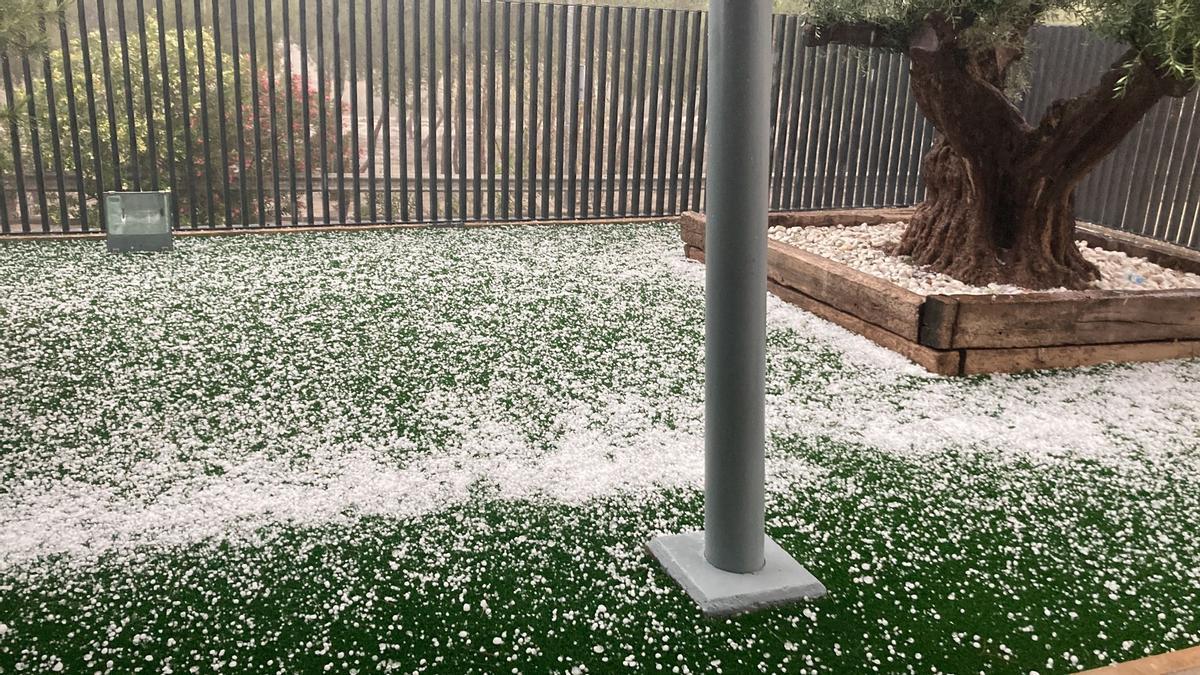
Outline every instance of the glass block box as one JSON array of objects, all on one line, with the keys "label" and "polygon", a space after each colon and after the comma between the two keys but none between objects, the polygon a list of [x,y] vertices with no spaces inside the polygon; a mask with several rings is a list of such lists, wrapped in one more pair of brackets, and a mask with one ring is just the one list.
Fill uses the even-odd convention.
[{"label": "glass block box", "polygon": [[111,192],[104,195],[104,220],[107,230],[107,247],[109,251],[119,252],[142,251],[154,252],[171,250],[173,246],[170,202],[171,194],[167,191],[151,192]]}]

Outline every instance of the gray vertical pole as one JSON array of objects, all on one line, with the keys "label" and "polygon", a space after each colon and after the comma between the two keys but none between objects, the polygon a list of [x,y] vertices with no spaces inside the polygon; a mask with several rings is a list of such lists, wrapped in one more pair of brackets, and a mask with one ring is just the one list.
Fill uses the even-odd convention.
[{"label": "gray vertical pole", "polygon": [[767,221],[769,190],[771,62],[771,0],[711,0],[706,118],[713,122],[708,137],[706,264],[706,482],[704,531],[655,536],[646,547],[708,616],[725,616],[825,595],[826,588],[785,550],[765,535],[764,516],[765,370]]},{"label": "gray vertical pole", "polygon": [[709,45],[708,150],[706,262],[706,431],[705,557],[712,566],[734,573],[756,572],[764,566],[765,323],[771,61],[771,0],[710,0]]}]

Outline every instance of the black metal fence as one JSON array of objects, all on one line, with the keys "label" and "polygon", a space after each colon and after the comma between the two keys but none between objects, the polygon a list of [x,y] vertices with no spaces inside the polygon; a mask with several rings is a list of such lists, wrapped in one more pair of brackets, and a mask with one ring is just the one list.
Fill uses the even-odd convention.
[{"label": "black metal fence", "polygon": [[[100,229],[98,194],[112,190],[172,189],[177,228],[208,228],[371,223],[441,223],[608,218],[668,215],[704,206],[706,13],[693,11],[552,4],[513,0],[76,0],[48,30],[52,47],[44,54],[3,58],[3,95],[25,118],[9,124],[0,149],[0,229],[4,234]],[[919,160],[934,135],[912,100],[905,57],[887,53],[805,45],[799,16],[776,16],[774,26],[775,61],[771,204],[774,209],[910,204],[920,200]],[[1197,97],[1162,104],[1080,190],[1080,216],[1188,245],[1200,245],[1197,223]],[[1072,28],[1044,28],[1035,33],[1035,63],[1026,111],[1043,111],[1051,97],[1085,88],[1110,61],[1115,48]]]}]

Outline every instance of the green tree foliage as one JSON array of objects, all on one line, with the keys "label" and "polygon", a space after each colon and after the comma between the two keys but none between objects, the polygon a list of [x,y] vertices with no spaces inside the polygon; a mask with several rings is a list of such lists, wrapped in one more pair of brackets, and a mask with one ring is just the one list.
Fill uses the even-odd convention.
[{"label": "green tree foliage", "polygon": [[1200,77],[1200,3],[1195,0],[811,0],[808,12],[814,26],[856,25],[877,27],[880,42],[904,50],[929,15],[943,16],[960,26],[963,43],[979,50],[1002,48],[1024,50],[1027,32],[1034,24],[1066,22],[1081,24],[1101,35],[1128,45],[1137,51],[1140,62],[1168,71],[1179,79],[1194,82]]},{"label": "green tree foliage", "polygon": [[10,51],[23,52],[34,50],[45,44],[45,34],[42,25],[56,14],[60,5],[52,0],[0,0],[0,53],[5,53]]},{"label": "green tree foliage", "polygon": [[[87,36],[87,48],[93,65],[90,88],[94,95],[95,126],[89,122],[88,74],[83,67],[83,42],[77,38],[69,42],[71,73],[67,77],[61,49],[46,53],[51,72],[50,85],[57,113],[56,128],[50,121],[46,79],[36,78],[31,94],[38,114],[28,130],[41,136],[42,163],[49,168],[61,160],[66,177],[82,176],[88,198],[82,206],[75,190],[68,189],[68,215],[73,221],[85,207],[91,223],[99,222],[97,195],[106,190],[132,189],[131,176],[138,175],[145,190],[155,172],[165,188],[173,170],[182,224],[189,225],[194,212],[196,224],[226,223],[226,193],[229,197],[228,212],[234,222],[257,222],[260,210],[271,215],[276,207],[270,148],[276,143],[280,166],[281,198],[278,205],[283,213],[290,213],[291,201],[286,189],[290,172],[286,147],[290,136],[296,150],[296,175],[306,173],[303,118],[316,120],[323,104],[332,118],[333,100],[321,101],[311,83],[306,97],[299,72],[288,82],[278,64],[274,101],[276,129],[271,127],[271,94],[264,62],[270,55],[259,54],[259,72],[251,70],[248,54],[236,59],[224,52],[220,73],[215,64],[216,45],[210,32],[163,30],[169,74],[169,96],[163,93],[158,25],[153,17],[147,17],[145,56],[151,75],[149,92],[144,87],[141,37],[136,33],[128,34],[126,51],[113,38],[92,30]],[[320,158],[320,128],[313,122],[309,139],[313,169],[338,167],[336,149],[338,131],[330,125],[326,132],[327,157]],[[71,94],[79,111],[78,137],[79,165],[75,161],[66,115]],[[47,184],[51,220],[58,218],[57,191]],[[187,68],[185,97],[178,68],[181,39]],[[64,141],[58,158],[49,139],[55,127]],[[100,59],[107,38],[110,80],[105,79]],[[348,133],[343,138],[343,166],[352,166]],[[23,135],[22,149],[24,164],[30,163],[29,133]],[[293,126],[287,129],[284,113],[289,96],[293,107]],[[198,65],[198,40],[206,55],[202,79]],[[255,154],[256,120],[263,156]],[[125,91],[132,97],[132,134]],[[130,81],[124,79],[125,54],[129,57]],[[257,188],[260,169],[264,189],[261,200]],[[201,110],[202,83],[207,110]],[[222,141],[227,149],[227,158],[221,154]],[[172,138],[167,139],[168,115]],[[223,97],[225,110],[217,105]]]}]

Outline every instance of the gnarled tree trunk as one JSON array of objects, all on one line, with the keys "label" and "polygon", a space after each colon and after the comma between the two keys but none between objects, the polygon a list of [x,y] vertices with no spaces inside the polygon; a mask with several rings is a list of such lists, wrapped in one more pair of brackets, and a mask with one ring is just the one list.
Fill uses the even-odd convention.
[{"label": "gnarled tree trunk", "polygon": [[1097,269],[1082,256],[1074,241],[1073,185],[1062,185],[1049,176],[1032,173],[1018,161],[972,171],[971,164],[958,155],[944,138],[937,139],[921,164],[926,193],[894,252],[967,283],[984,285],[998,281],[1028,288],[1080,287],[1100,277]]},{"label": "gnarled tree trunk", "polygon": [[1109,69],[1094,88],[1074,98],[1056,101],[1034,128],[1002,91],[1007,71],[1023,54],[1013,46],[985,49],[959,44],[961,24],[931,13],[916,31],[901,40],[882,27],[869,24],[841,24],[810,30],[810,44],[837,42],[906,51],[911,61],[911,86],[919,107],[940,134],[921,164],[927,193],[894,252],[972,284],[1007,283],[1034,289],[1083,287],[1100,276],[1097,268],[1085,260],[1074,242],[1074,192],[1081,179],[1125,138],[1143,116],[1164,96],[1183,96],[1191,86],[1164,73],[1149,57],[1131,50]]}]

